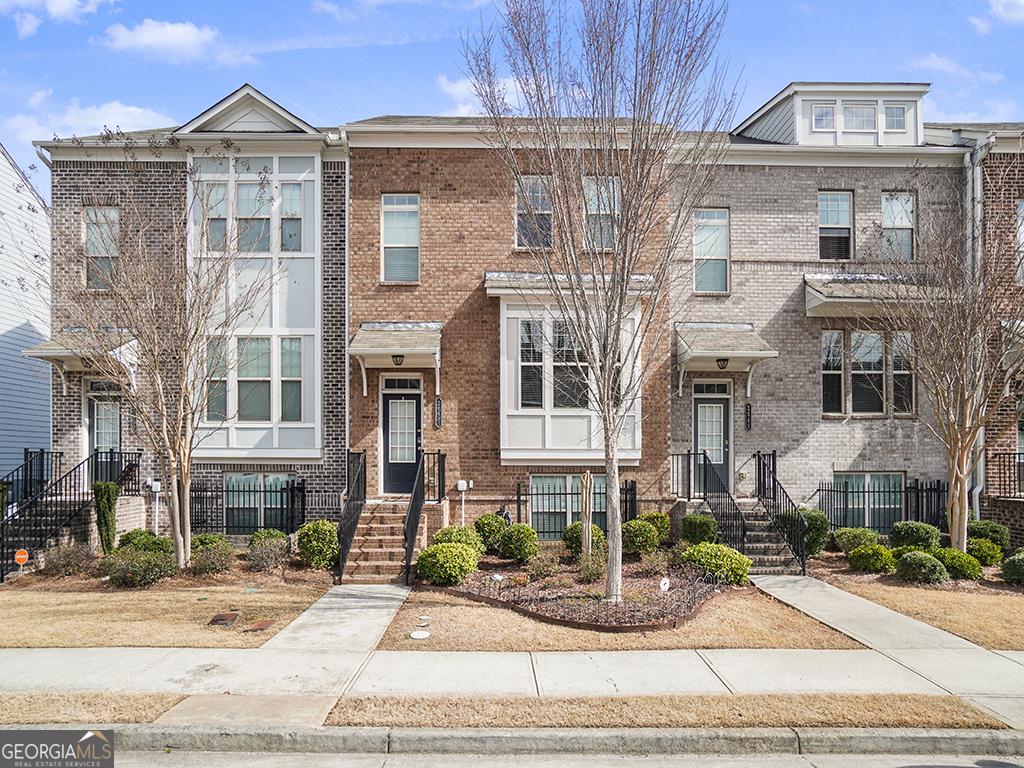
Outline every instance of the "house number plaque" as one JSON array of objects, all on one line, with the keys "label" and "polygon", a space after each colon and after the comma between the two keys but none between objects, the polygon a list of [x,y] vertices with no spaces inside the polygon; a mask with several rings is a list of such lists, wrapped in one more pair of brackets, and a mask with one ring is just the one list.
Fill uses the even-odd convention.
[{"label": "house number plaque", "polygon": [[441,429],[443,419],[442,412],[442,400],[439,396],[435,398],[434,419],[434,429]]},{"label": "house number plaque", "polygon": [[750,431],[752,427],[752,404],[748,402],[744,407],[744,427],[745,431]]}]

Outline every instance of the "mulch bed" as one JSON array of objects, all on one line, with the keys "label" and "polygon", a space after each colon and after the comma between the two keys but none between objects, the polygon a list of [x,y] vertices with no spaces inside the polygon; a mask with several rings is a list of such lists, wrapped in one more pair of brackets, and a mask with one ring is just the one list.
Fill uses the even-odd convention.
[{"label": "mulch bed", "polygon": [[926,589],[939,591],[1002,595],[1009,594],[1024,595],[1024,586],[1009,585],[1000,578],[1000,566],[986,567],[982,569],[982,578],[978,580],[950,580],[936,584],[909,583],[892,574],[876,574],[856,572],[850,569],[846,557],[840,552],[824,552],[818,556],[807,560],[808,575],[841,587],[845,583],[876,584],[917,589]]}]

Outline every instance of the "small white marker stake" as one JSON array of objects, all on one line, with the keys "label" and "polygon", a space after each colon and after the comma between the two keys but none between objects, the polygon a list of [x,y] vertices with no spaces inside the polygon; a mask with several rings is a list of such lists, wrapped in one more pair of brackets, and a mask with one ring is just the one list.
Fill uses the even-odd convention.
[{"label": "small white marker stake", "polygon": [[670,581],[668,577],[664,577],[660,583],[660,590],[663,592],[667,592],[670,588]]}]

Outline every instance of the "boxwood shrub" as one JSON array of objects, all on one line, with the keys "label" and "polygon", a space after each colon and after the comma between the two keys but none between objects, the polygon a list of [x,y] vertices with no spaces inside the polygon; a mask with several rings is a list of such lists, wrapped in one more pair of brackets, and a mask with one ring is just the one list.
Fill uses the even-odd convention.
[{"label": "boxwood shrub", "polygon": [[122,534],[118,541],[118,550],[127,548],[151,552],[160,552],[173,555],[174,549],[173,542],[169,536],[157,536],[148,530],[139,528],[130,530]]},{"label": "boxwood shrub", "polygon": [[968,538],[966,546],[967,553],[977,559],[982,566],[985,567],[997,565],[1003,558],[1003,550],[994,542],[985,538]]},{"label": "boxwood shrub", "polygon": [[638,515],[637,519],[647,522],[654,526],[658,533],[660,545],[665,545],[669,543],[671,536],[671,522],[668,514],[660,511],[650,511]]},{"label": "boxwood shrub", "polygon": [[501,556],[519,563],[526,563],[538,553],[539,547],[537,534],[529,525],[518,523],[506,527],[502,532],[499,538],[499,552]]},{"label": "boxwood shrub", "polygon": [[878,543],[879,536],[877,532],[866,528],[839,528],[833,534],[836,544],[843,553],[847,555],[854,549],[861,546]]},{"label": "boxwood shrub", "polygon": [[1004,553],[1010,551],[1009,530],[1005,525],[993,520],[969,520],[967,526],[967,532],[968,538],[984,538],[989,540],[998,545]]},{"label": "boxwood shrub", "polygon": [[924,550],[930,550],[938,547],[940,542],[940,532],[938,528],[923,522],[915,521],[899,521],[892,526],[889,536],[890,543],[893,547],[914,546]]},{"label": "boxwood shrub", "polygon": [[634,519],[622,524],[622,548],[625,553],[639,555],[656,550],[659,546],[659,537],[658,530],[651,523],[638,519]]},{"label": "boxwood shrub", "polygon": [[929,553],[921,551],[914,551],[906,553],[896,561],[896,575],[901,579],[908,582],[934,584],[948,580],[949,575],[942,563]]},{"label": "boxwood shrub", "polygon": [[465,526],[448,526],[437,531],[434,536],[432,541],[434,544],[447,543],[461,543],[471,547],[477,551],[480,556],[486,553],[487,549],[481,537],[473,527]]},{"label": "boxwood shrub", "polygon": [[806,524],[805,539],[805,544],[807,556],[812,557],[819,555],[824,549],[829,537],[829,523],[827,517],[823,511],[816,509],[805,509],[800,512]]},{"label": "boxwood shrub", "polygon": [[897,561],[905,554],[909,552],[921,552],[926,550],[916,546],[908,545],[903,545],[905,546],[896,547],[891,550],[894,560]]},{"label": "boxwood shrub", "polygon": [[[576,521],[565,528],[562,535],[562,541],[566,548],[573,557],[578,559],[582,550],[582,522]],[[591,524],[591,539],[592,551],[598,551],[603,552],[606,545],[605,537],[600,527],[595,524]]]},{"label": "boxwood shrub", "polygon": [[848,555],[848,561],[851,569],[858,572],[875,573],[891,573],[895,570],[896,562],[891,551],[887,548],[879,544],[866,544],[851,550]]},{"label": "boxwood shrub", "polygon": [[178,570],[173,554],[158,550],[149,550],[132,547],[119,549],[104,560],[103,570],[110,578],[111,583],[117,586],[127,588],[137,588],[149,586],[161,579],[174,575]]},{"label": "boxwood shrub", "polygon": [[447,586],[460,584],[471,573],[477,568],[478,558],[478,550],[464,543],[446,542],[431,545],[420,552],[416,564],[416,571],[418,577],[434,585]]},{"label": "boxwood shrub", "polygon": [[942,563],[951,578],[956,579],[967,579],[976,580],[981,578],[982,572],[980,563],[971,555],[952,548],[939,548],[932,551],[932,555]]},{"label": "boxwood shrub", "polygon": [[745,584],[748,579],[749,569],[753,561],[739,552],[725,545],[708,542],[704,542],[690,547],[677,556],[677,560],[682,564],[693,564],[703,569],[707,572],[728,583],[735,584]]},{"label": "boxwood shrub", "polygon": [[716,543],[718,539],[718,526],[717,521],[712,515],[702,514],[691,514],[683,517],[680,522],[680,539],[695,544],[706,542]]},{"label": "boxwood shrub", "polygon": [[1019,585],[1024,585],[1024,550],[1005,560],[1002,565],[1001,574],[1004,581],[1010,584]]},{"label": "boxwood shrub", "polygon": [[478,518],[474,523],[474,528],[481,538],[487,550],[493,553],[497,553],[500,534],[509,526],[504,518],[496,514],[486,514]]},{"label": "boxwood shrub", "polygon": [[309,567],[315,569],[330,569],[336,564],[340,550],[338,536],[337,525],[328,520],[320,519],[308,522],[299,529],[297,536],[297,546],[300,558]]}]

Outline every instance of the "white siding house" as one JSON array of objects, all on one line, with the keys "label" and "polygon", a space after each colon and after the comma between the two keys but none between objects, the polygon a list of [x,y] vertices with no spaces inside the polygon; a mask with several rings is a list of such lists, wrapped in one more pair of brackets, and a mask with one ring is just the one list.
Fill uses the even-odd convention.
[{"label": "white siding house", "polygon": [[50,251],[50,220],[48,207],[5,149],[0,144],[0,477],[19,465],[25,448],[50,448],[51,374],[48,364],[22,357],[22,351],[49,338],[49,309],[48,282]]}]

